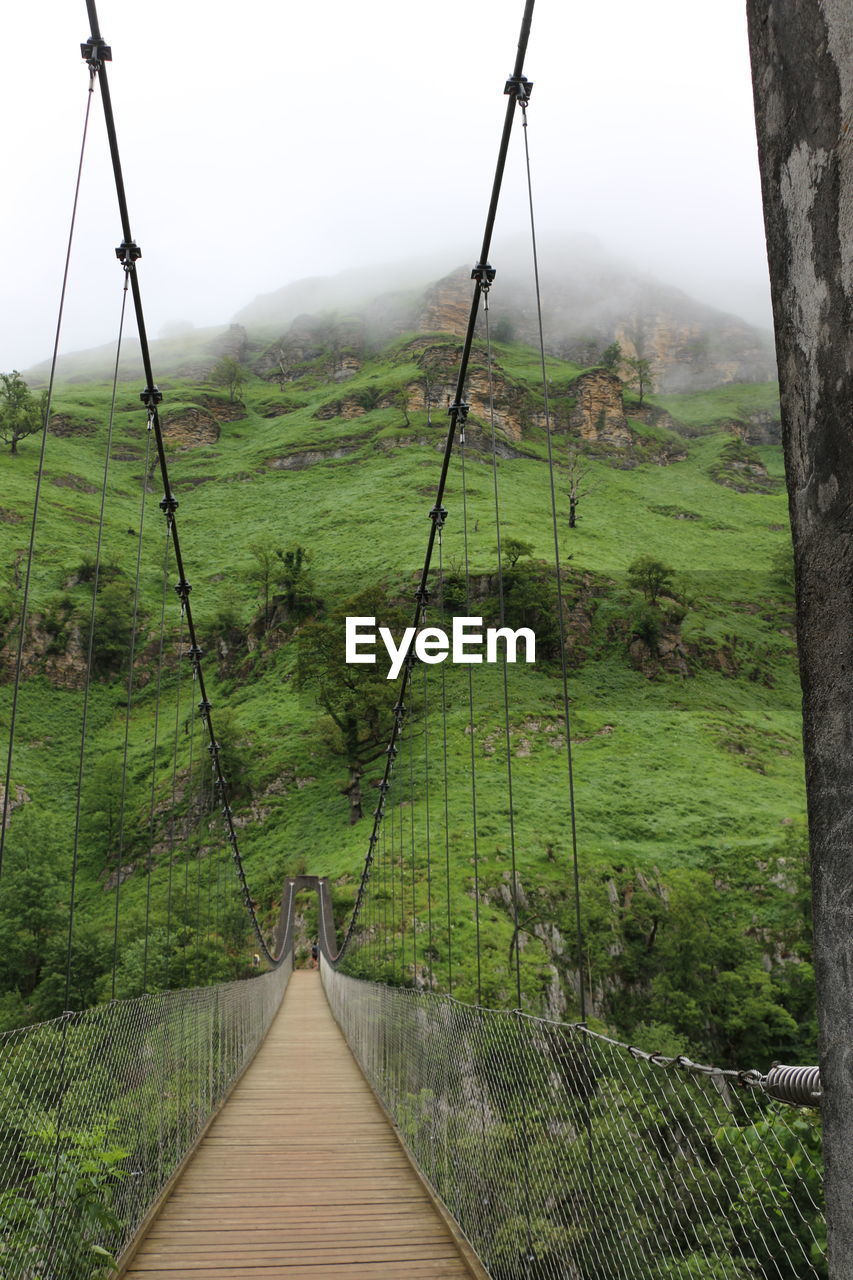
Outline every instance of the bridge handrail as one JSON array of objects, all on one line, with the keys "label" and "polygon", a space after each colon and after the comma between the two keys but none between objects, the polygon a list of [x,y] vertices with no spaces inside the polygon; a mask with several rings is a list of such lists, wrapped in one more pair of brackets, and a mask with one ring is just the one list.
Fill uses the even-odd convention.
[{"label": "bridge handrail", "polygon": [[258,1048],[280,1003],[293,967],[290,955],[277,968],[256,977],[206,987],[167,991],[114,1002],[0,1034],[0,1272],[5,1280],[29,1280],[35,1276],[50,1276],[52,1280],[81,1280],[97,1273],[100,1248],[119,1256]]},{"label": "bridge handrail", "polygon": [[823,1280],[825,1270],[819,1113],[774,1099],[774,1073],[725,1071],[636,1049],[580,1025],[554,1022],[513,1011],[489,1010],[425,991],[379,985],[347,976],[323,962],[322,976],[332,1010],[358,1061],[419,1166],[491,1274],[503,1280],[620,1277],[630,1280]]}]

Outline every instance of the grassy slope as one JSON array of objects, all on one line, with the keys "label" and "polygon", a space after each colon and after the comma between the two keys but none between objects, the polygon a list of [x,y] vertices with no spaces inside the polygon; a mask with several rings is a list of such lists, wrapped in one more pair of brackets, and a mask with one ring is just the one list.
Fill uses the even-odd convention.
[{"label": "grassy slope", "polygon": [[[572,677],[579,843],[585,898],[598,911],[613,867],[667,872],[685,866],[725,875],[743,859],[771,851],[804,809],[797,690],[790,622],[770,573],[772,558],[788,537],[784,494],[740,494],[714,483],[708,472],[728,436],[713,433],[714,423],[774,404],[772,387],[728,389],[660,402],[699,435],[686,442],[686,461],[621,470],[604,460],[592,460],[579,527],[568,530],[564,473],[557,474],[564,562],[597,575],[601,596],[587,660]],[[311,550],[316,588],[325,599],[343,598],[381,578],[404,581],[420,566],[444,435],[416,411],[407,430],[397,410],[383,409],[348,421],[313,417],[318,406],[374,383],[385,390],[413,379],[417,369],[392,349],[345,384],[326,384],[317,373],[281,392],[259,381],[245,388],[246,419],[223,424],[217,444],[174,453],[172,476],[180,501],[179,524],[197,621],[203,635],[226,607],[248,623],[256,606],[249,580],[253,543],[302,544]],[[366,826],[348,827],[343,768],[324,747],[316,705],[293,687],[293,645],[210,676],[217,709],[225,704],[245,741],[252,794],[263,818],[242,828],[241,839],[255,896],[270,914],[283,876],[302,869],[338,879],[357,876],[365,850]],[[529,922],[555,914],[564,933],[571,929],[565,757],[544,730],[559,719],[560,684],[549,670],[510,672],[517,855]],[[49,439],[33,601],[36,612],[64,589],[85,554],[93,554],[99,496],[79,488],[100,485],[108,392],[98,385],[63,389],[55,409],[77,421],[94,420],[92,434]],[[612,628],[630,607],[623,571],[642,552],[673,566],[691,605],[683,626],[684,640],[710,655],[733,645],[740,665],[725,675],[709,659],[690,680],[672,674],[653,682],[631,668]],[[498,891],[509,875],[509,844],[500,694],[494,671],[478,671],[475,709],[482,873],[486,889],[487,993],[499,1000],[505,993],[510,924]],[[67,831],[73,805],[80,698],[36,680],[24,689],[14,777]],[[451,844],[457,991],[471,996],[471,868],[466,687],[459,671],[446,668],[451,774]],[[132,573],[146,427],[134,388],[122,387],[116,418],[105,556]],[[504,532],[531,542],[535,559],[553,555],[544,436],[532,430],[523,443],[529,457],[500,461],[498,468]],[[491,465],[473,454],[467,462],[472,568],[487,573],[495,563]],[[159,609],[163,531],[155,482],[146,513],[142,601],[149,628]],[[90,736],[92,758],[117,753],[123,734],[120,687],[96,685]],[[18,457],[2,456],[4,509],[25,515],[31,500],[37,448],[29,439]],[[444,502],[450,512],[443,549],[445,567],[462,565],[460,474],[456,458]],[[83,910],[105,930],[113,909],[95,858],[84,858]],[[142,787],[154,708],[150,684],[140,694],[134,721],[132,760]],[[550,981],[550,957],[531,929],[523,963],[530,999]],[[123,889],[123,923],[128,936],[142,928],[145,877],[135,873]],[[277,470],[271,459],[346,445],[348,456],[295,470]],[[506,373],[535,387],[536,357],[522,348],[500,349]],[[28,525],[0,523],[0,564],[9,565],[26,542]],[[440,757],[440,668],[431,669],[431,756]],[[424,788],[417,780],[414,811],[419,876],[424,879]],[[433,921],[437,976],[446,976],[445,915],[437,905]],[[202,387],[164,386],[169,411],[198,402]],[[443,894],[444,843],[433,838],[433,874]],[[553,360],[548,371],[557,388],[578,371]],[[162,857],[154,892],[154,913],[162,913],[166,862]],[[435,767],[432,782],[433,833],[443,800]],[[780,450],[759,450],[771,474],[781,475]],[[160,795],[167,793],[170,768],[165,754],[160,763]],[[287,401],[304,406],[275,417],[263,416]],[[411,810],[405,810],[402,841],[409,850]],[[565,437],[556,439],[558,465],[565,456]],[[175,672],[168,671],[167,695],[174,698]]]}]

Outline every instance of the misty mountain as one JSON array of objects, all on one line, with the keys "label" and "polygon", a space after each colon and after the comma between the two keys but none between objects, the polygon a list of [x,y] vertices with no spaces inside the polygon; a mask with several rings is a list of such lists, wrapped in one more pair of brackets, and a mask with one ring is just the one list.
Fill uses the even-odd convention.
[{"label": "misty mountain", "polygon": [[[596,363],[607,345],[618,340],[625,354],[650,360],[657,389],[666,392],[698,390],[734,382],[761,382],[776,379],[776,366],[771,336],[736,316],[719,311],[654,278],[637,272],[631,265],[607,253],[592,236],[546,241],[540,251],[540,271],[545,344],[550,353],[583,365]],[[282,338],[306,330],[308,316],[334,312],[341,318],[361,320],[366,341],[381,345],[409,331],[464,333],[471,301],[470,267],[461,267],[419,288],[418,264],[402,264],[396,268],[397,289],[381,291],[376,286],[391,272],[349,272],[337,277],[296,282],[254,300],[233,318],[251,334],[263,332]],[[532,344],[538,343],[538,325],[531,262],[519,242],[508,244],[500,254],[501,265],[490,295],[492,323],[503,337]]]},{"label": "misty mountain", "polygon": [[[771,381],[777,376],[771,335],[735,316],[717,310],[609,255],[594,238],[575,237],[546,241],[539,252],[543,324],[547,352],[582,365],[597,364],[605,347],[618,340],[624,354],[649,360],[657,390],[664,392],[701,390],[730,383]],[[333,276],[305,278],[254,299],[234,316],[230,325],[198,330],[186,326],[151,344],[157,375],[202,377],[224,353],[236,355],[263,376],[275,376],[280,351],[335,321],[369,347],[379,347],[408,332],[464,332],[471,301],[470,265],[446,271],[431,258],[402,263],[347,271]],[[538,323],[530,255],[511,242],[499,254],[500,267],[490,297],[491,323],[499,337],[532,344],[538,343]],[[110,346],[62,357],[59,375],[69,381],[110,376],[115,350]],[[138,364],[138,347],[127,342],[121,365],[121,376],[132,377]],[[28,381],[36,385],[47,377],[44,363],[27,372]]]}]

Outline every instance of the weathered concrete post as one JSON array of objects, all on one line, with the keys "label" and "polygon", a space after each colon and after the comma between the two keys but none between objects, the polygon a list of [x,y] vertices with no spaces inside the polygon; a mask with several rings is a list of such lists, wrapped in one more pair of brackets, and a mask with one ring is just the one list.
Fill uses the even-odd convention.
[{"label": "weathered concrete post", "polygon": [[795,553],[797,611],[812,872],[815,947],[822,1074],[827,1213],[830,1235],[830,1274],[833,1280],[853,1279],[853,3],[849,0],[747,0],[757,130],[781,392],[785,461]]}]

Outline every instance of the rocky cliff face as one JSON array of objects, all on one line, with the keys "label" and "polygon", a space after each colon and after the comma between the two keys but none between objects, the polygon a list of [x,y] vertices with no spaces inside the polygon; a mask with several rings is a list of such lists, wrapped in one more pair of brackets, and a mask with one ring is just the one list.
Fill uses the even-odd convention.
[{"label": "rocky cliff face", "polygon": [[[382,346],[413,330],[463,335],[467,325],[473,293],[469,264],[436,279],[438,273],[417,280],[409,263],[378,270],[373,269],[296,282],[261,298],[243,309],[229,327],[181,333],[154,343],[155,368],[162,374],[203,378],[223,354],[248,362],[261,377],[288,379],[290,366],[330,353],[329,376],[345,379],[357,371],[359,349]],[[695,391],[729,383],[770,381],[777,376],[771,335],[695,300],[612,259],[595,243],[550,245],[542,255],[543,319],[548,351],[583,366],[598,364],[603,349],[617,339],[628,355],[640,355],[651,362],[657,391]],[[538,343],[537,313],[529,270],[496,260],[497,275],[491,296],[492,330],[495,338]],[[115,355],[111,347],[63,358],[61,373],[68,380],[109,375]],[[46,365],[27,372],[29,384],[40,385],[46,375]],[[137,360],[130,343],[122,372],[130,359]]]},{"label": "rocky cliff face", "polygon": [[[618,340],[625,355],[650,360],[656,390],[670,392],[699,390],[734,382],[759,382],[775,379],[775,364],[770,338],[744,322],[696,303],[678,291],[647,280],[615,278],[590,281],[555,278],[548,281],[548,298],[542,312],[548,352],[581,364],[596,364],[606,346]],[[471,305],[470,270],[459,269],[433,285],[424,295],[415,321],[422,330],[463,334]],[[538,341],[538,325],[534,300],[528,284],[512,277],[494,286],[492,302],[492,334],[535,345]]]},{"label": "rocky cliff face", "polygon": [[779,413],[773,414],[766,412],[753,412],[738,420],[731,420],[721,425],[726,427],[750,445],[780,445],[782,440],[781,427],[781,417]]},{"label": "rocky cliff face", "polygon": [[654,313],[641,313],[615,328],[615,337],[626,356],[646,358],[651,366],[655,389],[669,392],[692,391],[730,383],[766,381],[775,376],[772,358],[761,335],[733,318],[722,317],[714,324],[681,317],[676,313],[660,311]]},{"label": "rocky cliff face", "polygon": [[440,332],[463,336],[466,331],[470,313],[473,287],[469,270],[459,268],[430,287],[424,294],[416,317],[416,327],[423,332]]},{"label": "rocky cliff face", "polygon": [[594,369],[578,378],[572,388],[577,403],[569,415],[569,428],[584,440],[601,442],[622,448],[632,443],[633,438],[625,415],[621,382],[616,375],[604,369]]}]

